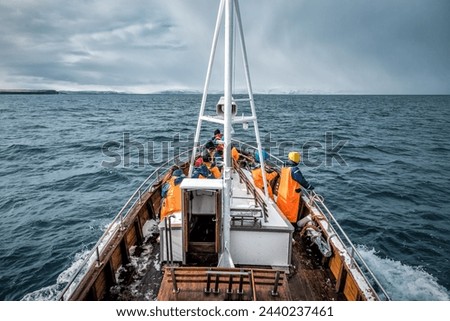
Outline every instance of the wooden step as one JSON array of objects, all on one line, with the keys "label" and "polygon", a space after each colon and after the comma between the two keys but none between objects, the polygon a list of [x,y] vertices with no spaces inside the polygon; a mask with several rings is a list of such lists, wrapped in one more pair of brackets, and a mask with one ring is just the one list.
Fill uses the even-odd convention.
[{"label": "wooden step", "polygon": [[262,300],[267,301],[290,300],[290,294],[285,273],[282,271],[267,269],[235,268],[216,268],[170,267],[166,267],[158,296],[158,300],[162,301],[179,300],[193,301],[206,300]]}]

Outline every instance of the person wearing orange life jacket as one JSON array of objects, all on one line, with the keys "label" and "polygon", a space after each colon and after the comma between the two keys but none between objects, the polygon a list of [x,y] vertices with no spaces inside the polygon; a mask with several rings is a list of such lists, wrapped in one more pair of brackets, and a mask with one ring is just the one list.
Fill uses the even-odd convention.
[{"label": "person wearing orange life jacket", "polygon": [[[256,187],[260,188],[262,191],[264,185],[263,181],[262,170],[260,163],[259,151],[256,151],[254,157],[256,164],[254,168],[252,170],[252,176]],[[273,193],[271,185],[271,183],[278,175],[278,173],[274,171],[268,172],[270,171],[266,170],[266,176],[267,188],[269,197],[273,199]],[[262,150],[263,157],[264,162],[269,156],[266,151]]]},{"label": "person wearing orange life jacket", "polygon": [[296,152],[290,152],[288,155],[288,160],[285,167],[281,168],[280,183],[278,188],[277,203],[278,206],[285,216],[292,224],[297,222],[300,200],[301,186],[309,190],[313,190],[314,188],[304,177],[298,166],[301,158],[300,153]]},{"label": "person wearing orange life jacket", "polygon": [[213,140],[209,140],[205,145],[204,155],[208,155],[210,159],[214,162],[217,162],[222,163],[223,155],[223,153],[219,153],[216,148],[216,146]]},{"label": "person wearing orange life jacket", "polygon": [[208,169],[216,179],[221,178],[222,173],[221,172],[221,171],[216,165],[212,159],[209,155],[204,155],[203,159],[203,163]]},{"label": "person wearing orange life jacket", "polygon": [[239,152],[236,147],[233,146],[231,151],[232,155],[232,158],[237,162],[239,160],[240,156]]},{"label": "person wearing orange life jacket", "polygon": [[161,193],[162,198],[162,204],[160,214],[160,220],[162,221],[166,216],[178,211],[181,211],[181,190],[180,185],[185,176],[181,170],[177,168],[173,173],[171,178],[163,185]]},{"label": "person wearing orange life jacket", "polygon": [[217,153],[221,156],[223,155],[223,152],[224,146],[222,141],[223,137],[223,136],[218,128],[214,132],[214,136],[212,139],[212,140],[215,145]]},{"label": "person wearing orange life jacket", "polygon": [[200,163],[199,161],[199,166],[195,167],[192,174],[192,178],[206,178],[210,179],[219,178],[221,177],[221,173],[219,169],[213,164],[215,163],[210,162],[210,158],[209,154],[205,154],[202,158],[202,162]]}]

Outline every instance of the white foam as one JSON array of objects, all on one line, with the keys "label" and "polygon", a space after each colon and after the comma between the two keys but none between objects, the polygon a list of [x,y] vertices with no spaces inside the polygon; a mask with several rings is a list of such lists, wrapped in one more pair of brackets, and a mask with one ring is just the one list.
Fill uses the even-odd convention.
[{"label": "white foam", "polygon": [[[50,301],[57,300],[61,292],[72,277],[82,265],[84,261],[87,257],[90,251],[83,251],[75,255],[74,260],[70,267],[63,271],[57,278],[56,284],[51,285],[29,293],[24,296],[21,300],[26,301]],[[135,258],[134,256],[135,247],[130,247],[131,263],[135,267],[139,275],[143,275],[147,268],[148,261]],[[147,239],[153,235],[153,233],[158,232],[158,224],[154,219],[146,222],[143,229],[145,239]],[[98,246],[100,251],[108,241],[118,226],[112,226],[110,231],[103,242]],[[144,251],[147,253],[151,251],[151,245],[144,247]],[[95,255],[89,259],[88,266],[95,261]],[[132,289],[138,286],[137,284],[133,284]],[[109,224],[104,227],[105,231],[109,226]],[[78,283],[75,281],[72,286],[73,287]],[[82,272],[78,279],[84,274]],[[67,293],[71,293],[72,288]],[[156,265],[154,266],[159,270]],[[145,258],[147,255],[143,255]]]},{"label": "white foam", "polygon": [[57,297],[61,290],[58,284],[54,284],[54,285],[49,286],[27,294],[20,300],[22,301],[55,301]]},{"label": "white foam", "polygon": [[[130,285],[126,287],[127,291],[131,296],[135,298],[139,298],[143,296],[146,300],[150,300],[153,296],[153,290],[148,290],[151,292],[145,293],[141,293],[141,281],[143,277],[147,271],[149,264],[149,260],[151,260],[149,253],[152,251],[152,246],[153,245],[149,244],[142,247],[143,251],[141,256],[137,257],[134,254],[135,247],[133,247],[132,252],[130,249],[130,261],[129,265],[133,267],[135,274],[133,277],[134,281]],[[121,286],[117,286],[112,290],[117,292],[119,294],[121,290]],[[118,277],[120,273],[123,268],[120,268],[116,275]]]},{"label": "white foam", "polygon": [[152,219],[147,221],[146,222],[143,227],[143,234],[145,239],[147,239],[152,236],[156,232],[158,232],[158,223],[157,221]]},{"label": "white foam", "polygon": [[379,257],[374,249],[369,249],[364,246],[358,246],[358,251],[371,269],[390,296],[392,300],[399,301],[429,301],[450,300],[450,294],[448,290],[437,282],[436,278],[425,271],[419,266],[416,267],[403,264],[402,262],[393,260],[388,258],[383,258]]},{"label": "white foam", "polygon": [[[57,300],[60,294],[76,272],[82,267],[86,270],[96,259],[96,255],[92,255],[89,259],[86,266],[82,266],[91,251],[84,251],[75,254],[74,260],[70,267],[62,272],[57,278],[56,284],[49,286],[43,288],[27,294],[21,299],[25,301],[50,301]],[[102,243],[98,245],[100,252],[107,243],[119,225],[114,222],[105,226],[105,230],[111,225],[110,231],[103,237],[105,237]],[[76,286],[78,281],[84,275],[81,272],[65,294],[66,298]]]},{"label": "white foam", "polygon": [[51,285],[29,293],[24,296],[21,300],[24,301],[53,301],[58,299],[59,295],[71,278],[81,266],[89,253],[89,251],[84,251],[76,254],[73,262],[70,267],[63,271],[57,278],[56,284]]},{"label": "white foam", "polygon": [[159,253],[157,253],[153,262],[154,267],[157,271],[161,271],[161,263],[159,259]]}]

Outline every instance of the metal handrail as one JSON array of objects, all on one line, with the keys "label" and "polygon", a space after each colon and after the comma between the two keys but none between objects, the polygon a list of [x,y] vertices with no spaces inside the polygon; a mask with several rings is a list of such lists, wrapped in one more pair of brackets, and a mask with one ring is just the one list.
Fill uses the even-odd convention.
[{"label": "metal handrail", "polygon": [[[357,264],[358,269],[366,278],[368,273],[371,279],[385,296],[386,300],[390,300],[390,298],[386,291],[379,281],[360,254],[354,245],[331,212],[325,204],[322,197],[314,191],[310,192],[302,187],[302,192],[306,194],[310,200],[314,203],[321,214],[327,217],[328,221],[335,226],[329,225],[336,234],[336,228],[339,230],[339,234],[336,235],[343,244],[346,243],[347,251],[351,260]],[[360,268],[361,264],[367,271],[362,271]],[[355,255],[359,261],[356,262]],[[350,248],[351,252],[348,251],[348,248]],[[376,293],[375,289],[373,289],[375,292]]]},{"label": "metal handrail", "polygon": [[[258,148],[254,146],[236,139],[232,139],[233,142],[238,144],[241,146],[246,146],[253,150],[253,151],[257,151],[258,149]],[[283,165],[285,162],[279,158],[273,155],[268,152],[268,154],[270,157],[270,159],[272,159],[276,160],[276,163],[274,163],[278,166]]]},{"label": "metal handrail", "polygon": [[[386,291],[360,254],[354,245],[331,212],[325,204],[322,197],[314,191],[310,192],[302,187],[302,191],[315,206],[316,209],[323,215],[327,217],[329,223],[329,227],[333,229],[331,234],[335,234],[344,246],[347,246],[347,252],[352,262],[356,263],[358,269],[368,282],[375,294],[379,297],[378,293],[368,279],[368,276],[380,290],[387,300],[391,300]],[[279,169],[286,163],[284,161],[268,152],[269,160],[273,159],[277,162],[274,162],[276,168]],[[249,144],[235,139],[232,140],[242,146],[246,146],[255,151],[258,148]],[[360,267],[362,265],[367,271],[362,271]],[[338,228],[339,234],[337,233],[336,228]],[[358,260],[355,259],[355,255]],[[350,247],[351,251],[348,250]]]},{"label": "metal handrail", "polygon": [[[174,165],[174,161],[179,160],[180,157],[193,151],[190,149],[179,154],[168,160],[163,164],[152,172],[143,182],[130,197],[128,200],[118,213],[105,231],[102,236],[93,247],[83,262],[70,279],[65,287],[58,296],[58,300],[64,300],[64,296],[73,284],[76,279],[87,266],[90,263],[95,261],[100,262],[100,258],[102,246],[106,245],[110,238],[117,230],[122,228],[123,221],[130,213],[136,204],[136,203],[141,201],[142,192],[154,185],[154,183],[161,178],[161,170],[165,170],[163,172],[164,176],[168,170]],[[146,184],[151,180],[151,184]],[[149,187],[143,187],[149,185]],[[95,255],[97,259],[94,259]]]}]

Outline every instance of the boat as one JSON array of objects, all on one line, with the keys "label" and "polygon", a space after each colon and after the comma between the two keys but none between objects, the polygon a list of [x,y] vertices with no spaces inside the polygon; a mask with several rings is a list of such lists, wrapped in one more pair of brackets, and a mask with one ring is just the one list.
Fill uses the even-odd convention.
[{"label": "boat", "polygon": [[[288,209],[296,218],[288,217],[280,202],[285,192],[282,178],[287,162],[272,155],[264,149],[260,138],[238,0],[221,0],[219,6],[193,147],[169,160],[151,173],[130,197],[60,293],[59,300],[121,300],[196,301],[206,300],[273,301],[329,301],[334,300],[367,301],[390,300],[389,296],[331,212],[325,204],[323,197],[313,190],[300,186],[293,196],[287,196]],[[211,123],[223,129],[223,136],[215,142],[223,148],[223,154],[214,155],[215,168],[220,168],[218,177],[202,179],[196,171],[212,159],[203,159],[204,163],[197,163],[205,151],[200,138],[204,123]],[[222,25],[224,25],[224,93],[215,107],[215,115],[206,115],[209,84]],[[239,38],[247,90],[245,96],[233,94],[234,62],[234,37]],[[256,145],[244,143],[233,136],[233,126],[253,127]],[[260,169],[262,185],[258,186],[252,172],[256,168]],[[137,259],[145,262],[145,268],[138,268]],[[269,173],[278,173],[276,179],[269,179]],[[237,113],[242,106],[248,115]],[[133,283],[133,290],[126,288]]]}]

